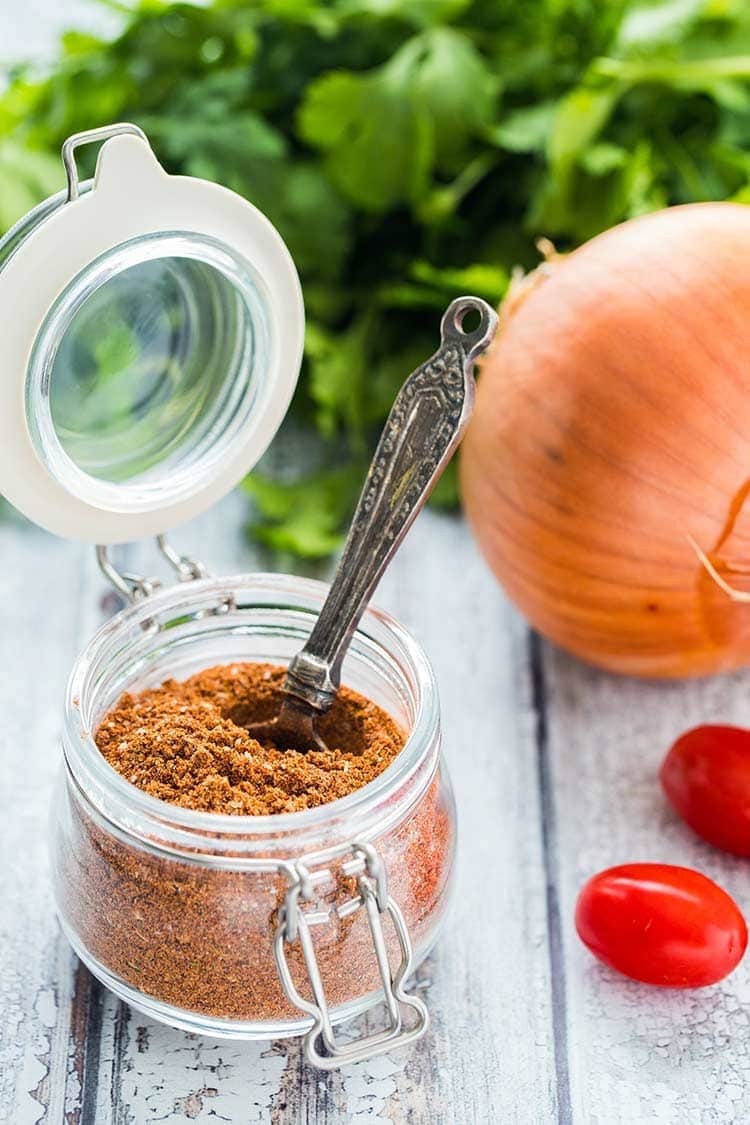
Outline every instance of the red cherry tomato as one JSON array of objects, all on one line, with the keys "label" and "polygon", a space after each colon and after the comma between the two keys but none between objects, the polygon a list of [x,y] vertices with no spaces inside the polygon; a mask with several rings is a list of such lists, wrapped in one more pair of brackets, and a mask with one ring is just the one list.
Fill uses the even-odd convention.
[{"label": "red cherry tomato", "polygon": [[744,919],[733,899],[710,879],[696,871],[677,866],[648,863],[616,866],[597,874],[585,884],[578,898],[575,921],[579,937],[599,960],[631,978],[662,987],[691,988],[714,984],[731,972],[741,960],[747,946],[747,931]]},{"label": "red cherry tomato", "polygon": [[690,730],[676,741],[665,758],[660,771],[660,780],[667,797],[677,812],[696,833],[713,845],[738,855],[750,856],[750,731],[732,726],[706,725]]}]

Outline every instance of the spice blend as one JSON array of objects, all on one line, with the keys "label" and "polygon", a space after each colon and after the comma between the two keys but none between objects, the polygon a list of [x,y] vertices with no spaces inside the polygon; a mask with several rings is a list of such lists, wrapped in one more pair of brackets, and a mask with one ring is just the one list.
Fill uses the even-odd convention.
[{"label": "spice blend", "polygon": [[245,725],[273,718],[281,709],[284,668],[262,663],[238,663],[209,668],[180,683],[170,679],[158,688],[124,696],[104,718],[95,736],[98,748],[111,766],[150,795],[183,807],[224,814],[253,815],[289,813],[328,803],[360,789],[389,766],[405,743],[404,735],[394,721],[380,706],[343,686],[330,711],[318,720],[317,727],[330,750],[302,752],[262,744],[248,734]]},{"label": "spice blend", "polygon": [[[195,832],[193,846],[171,854],[155,837],[143,840],[101,818],[76,789],[68,787],[67,803],[60,805],[55,877],[59,913],[73,944],[107,976],[123,982],[138,997],[217,1019],[274,1025],[302,1019],[282,991],[272,951],[279,909],[289,884],[284,875],[243,869],[243,841],[254,839],[243,820],[236,853],[223,852],[219,866],[210,836]],[[281,670],[268,665],[237,664],[206,670],[179,685],[170,680],[160,688],[123,697],[102,722],[95,738],[108,761],[146,791],[185,807],[230,812],[311,807],[350,792],[387,767],[402,747],[404,736],[392,719],[373,703],[347,689],[320,727],[332,751],[301,762],[248,739],[241,723],[268,718],[277,711]],[[433,941],[446,901],[454,848],[454,821],[451,794],[440,768],[395,823],[373,840],[388,872],[390,894],[402,909],[418,958]],[[379,989],[378,969],[364,910],[341,919],[334,908],[354,894],[354,883],[341,872],[341,860],[328,865],[333,881],[320,887],[318,902],[304,904],[304,910],[328,911],[327,921],[314,925],[312,934],[322,980],[332,1007],[359,1000]],[[310,996],[298,942],[286,946],[290,969],[301,994]],[[283,845],[270,838],[261,854],[283,859],[299,858],[293,841]],[[399,962],[398,942],[388,923],[386,933],[393,965]]]}]

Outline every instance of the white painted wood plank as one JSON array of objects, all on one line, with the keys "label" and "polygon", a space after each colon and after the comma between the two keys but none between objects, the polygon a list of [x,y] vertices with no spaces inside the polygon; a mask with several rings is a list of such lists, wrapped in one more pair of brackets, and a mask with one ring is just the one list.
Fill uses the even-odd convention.
[{"label": "white painted wood plank", "polygon": [[[129,1125],[150,1121],[207,1120],[213,1116],[234,1121],[391,1122],[517,1121],[547,1123],[556,1117],[543,871],[540,843],[533,726],[525,667],[525,632],[481,564],[461,522],[426,513],[415,527],[376,599],[411,627],[434,661],[442,690],[447,754],[457,791],[461,831],[457,896],[450,922],[437,950],[420,974],[433,1017],[431,1036],[418,1047],[322,1076],[303,1067],[298,1043],[232,1045],[164,1029],[106,998],[101,1023],[95,1121]],[[233,497],[173,537],[177,547],[202,558],[217,573],[248,569],[258,559],[239,532],[245,510],[239,497]],[[130,563],[153,570],[155,555],[140,545]]]},{"label": "white painted wood plank", "polygon": [[[302,1067],[298,1045],[221,1045],[143,1022],[76,968],[52,921],[46,862],[46,808],[58,753],[61,689],[72,659],[94,627],[101,587],[88,551],[12,525],[0,528],[3,563],[0,585],[4,624],[0,702],[6,716],[0,765],[6,793],[34,751],[39,765],[24,778],[24,807],[0,826],[0,847],[22,851],[20,866],[1,876],[3,942],[0,951],[0,994],[3,1004],[0,1056],[0,1112],[16,1125],[44,1120],[101,1125],[224,1118],[231,1121],[515,1121],[547,1123],[556,1116],[542,861],[540,854],[534,735],[524,631],[481,566],[462,526],[427,514],[415,529],[378,599],[413,628],[436,664],[443,694],[447,753],[456,785],[461,821],[458,893],[451,923],[437,952],[422,973],[435,1023],[429,1040],[417,1048],[326,1076],[312,1075]],[[47,57],[64,25],[103,27],[108,16],[80,0],[29,0],[23,7],[0,0],[3,58]],[[242,504],[235,496],[175,538],[183,549],[195,551],[221,572],[248,568],[255,557],[238,534]],[[41,685],[20,705],[18,693],[31,666]]]},{"label": "white painted wood plank", "polygon": [[750,907],[750,871],[745,861],[728,857],[698,840],[671,811],[662,796],[656,775],[662,758],[674,738],[693,724],[709,721],[750,723],[750,673],[672,685],[616,679],[588,668],[547,647],[542,660],[546,684],[553,833],[551,858],[559,873],[570,1077],[573,1117],[576,1122],[634,1125],[649,1122],[725,1125],[750,1120],[750,960],[745,960],[730,978],[712,988],[682,992],[655,989],[628,982],[597,963],[579,942],[573,927],[574,900],[584,880],[604,867],[629,861],[654,861],[681,864],[702,870],[732,893],[747,914]]},{"label": "white painted wood plank", "polygon": [[67,1082],[71,1014],[73,1009],[74,961],[54,922],[49,877],[47,828],[52,786],[58,770],[63,688],[79,641],[80,603],[90,603],[85,613],[87,632],[93,627],[97,602],[80,586],[83,575],[81,549],[52,538],[5,514],[0,524],[0,602],[3,628],[0,637],[0,791],[3,795],[3,815],[0,819],[0,978],[0,1119],[23,1125],[46,1119],[60,1122],[67,1097],[72,1112],[77,1098],[74,1070]]},{"label": "white painted wood plank", "polygon": [[456,790],[460,825],[457,898],[451,923],[436,957],[434,990],[438,1025],[434,1040],[438,1103],[449,1122],[455,1106],[461,1106],[466,1120],[548,1122],[555,1118],[555,1099],[543,869],[541,854],[533,719],[528,678],[526,631],[485,569],[462,521],[426,513],[419,519],[377,598],[410,627],[434,663],[441,694],[446,756]]},{"label": "white painted wood plank", "polygon": [[[88,1120],[123,1123],[157,1120],[354,1120],[454,1120],[457,1106],[472,1120],[554,1121],[555,1111],[541,865],[537,837],[532,724],[523,667],[524,633],[481,568],[461,525],[427,514],[416,528],[378,598],[409,624],[433,657],[442,686],[447,745],[462,815],[459,896],[450,926],[424,975],[436,1028],[422,1048],[324,1077],[305,1072],[296,1045],[221,1045],[146,1023],[103,994],[97,1068]],[[661,755],[678,732],[699,720],[750,722],[750,678],[746,673],[688,685],[656,685],[611,679],[547,649],[544,653],[553,827],[550,853],[559,873],[572,1114],[577,1122],[728,1122],[750,1118],[748,1024],[750,972],[745,965],[718,988],[694,993],[664,993],[623,982],[601,967],[578,945],[572,926],[573,903],[582,880],[600,867],[637,858],[692,864],[716,878],[748,908],[750,884],[746,866],[701,844],[666,810],[655,777]],[[0,980],[4,1024],[0,1060],[0,1113],[16,1122],[57,1121],[65,1107],[75,1122],[82,1096],[70,1030],[74,981],[71,958],[56,936],[49,899],[45,834],[47,801],[57,753],[62,685],[76,650],[94,627],[101,588],[88,551],[11,524],[1,524],[3,632],[2,644],[3,792],[25,787],[0,826],[3,865]],[[241,514],[235,497],[175,540],[232,570],[253,557],[236,534]],[[464,653],[475,677],[450,679]],[[486,876],[499,859],[493,886],[485,900]],[[34,684],[21,673],[33,667]],[[520,702],[507,710],[514,690]]]},{"label": "white painted wood plank", "polygon": [[[435,661],[443,695],[447,752],[457,790],[461,820],[458,892],[451,921],[437,952],[419,975],[435,1020],[430,1038],[419,1047],[322,1077],[303,1067],[298,1044],[233,1045],[185,1035],[140,1019],[79,971],[55,929],[49,892],[46,846],[47,805],[58,756],[62,688],[74,656],[96,626],[103,586],[94,568],[92,552],[11,523],[0,526],[4,563],[2,604],[7,611],[3,653],[4,752],[5,789],[23,783],[22,801],[12,801],[0,838],[5,853],[19,858],[3,880],[5,938],[0,954],[3,1006],[2,1104],[13,1122],[95,1121],[97,1125],[224,1118],[233,1121],[453,1121],[458,1106],[469,1120],[519,1119],[546,1122],[555,1115],[543,888],[528,687],[524,678],[525,634],[482,568],[461,524],[427,514],[419,521],[378,598],[411,626]],[[202,555],[217,571],[248,569],[256,558],[241,535],[243,504],[235,496],[174,538],[179,547]],[[157,555],[145,545],[129,553],[129,564],[158,570]],[[26,768],[31,747],[37,758],[34,772]]]}]

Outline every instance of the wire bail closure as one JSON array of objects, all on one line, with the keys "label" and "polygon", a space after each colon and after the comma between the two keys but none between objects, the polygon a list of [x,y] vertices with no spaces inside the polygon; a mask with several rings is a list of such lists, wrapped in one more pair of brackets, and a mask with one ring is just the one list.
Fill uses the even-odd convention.
[{"label": "wire bail closure", "polygon": [[[101,143],[119,135],[134,135],[148,144],[148,138],[141,128],[131,122],[119,122],[112,125],[76,133],[67,138],[62,147],[62,158],[67,180],[67,203],[73,202],[80,197],[80,184],[75,156],[76,149],[86,144]],[[100,570],[112,586],[128,603],[133,604],[153,594],[164,585],[159,578],[142,576],[129,572],[120,572],[109,557],[107,545],[96,545],[96,556]],[[209,571],[203,563],[186,555],[180,555],[169,543],[164,534],[155,536],[158,549],[182,583],[209,577]],[[221,603],[220,612],[226,611],[234,606],[234,599],[230,597]]]},{"label": "wire bail closure", "polygon": [[[355,841],[291,861],[279,861],[273,866],[288,879],[288,887],[278,914],[273,950],[279,981],[286,996],[296,1008],[313,1019],[312,1026],[305,1036],[304,1051],[308,1063],[322,1070],[331,1070],[346,1063],[361,1061],[417,1041],[427,1032],[430,1020],[428,1009],[422,1000],[406,989],[405,983],[413,970],[413,948],[404,915],[389,893],[386,868],[374,845],[364,841]],[[364,907],[389,1023],[385,1030],[342,1044],[337,1042],[310,927],[329,921],[331,910],[326,908],[302,910],[302,903],[315,903],[320,885],[333,883],[331,867],[317,865],[349,854],[354,854],[340,864],[342,876],[356,879],[357,894],[335,907],[336,916],[343,921]],[[132,605],[148,598],[162,585],[158,578],[148,578],[118,570],[111,561],[106,544],[96,546],[97,563],[107,580]],[[182,582],[208,577],[204,564],[178,553],[161,534],[156,540],[158,548]],[[289,966],[285,947],[299,941],[313,1000],[308,1000],[297,990]],[[391,965],[383,924],[385,916],[389,917],[398,942],[400,958],[395,970]],[[228,613],[236,604],[231,594],[206,614]],[[409,1026],[404,1026],[404,1013],[408,1008],[414,1014]],[[159,630],[156,620],[143,622],[145,628]]]},{"label": "wire bail closure", "polygon": [[65,170],[67,182],[67,203],[73,202],[80,197],[80,184],[75,156],[75,150],[83,145],[92,143],[103,142],[117,136],[124,135],[134,135],[148,144],[147,136],[137,125],[127,122],[121,122],[107,126],[76,133],[67,138],[62,147],[62,159]]},{"label": "wire bail closure", "polygon": [[[355,857],[341,864],[344,876],[357,876],[357,896],[335,908],[339,919],[349,917],[364,907],[375,954],[389,1023],[385,1030],[344,1044],[337,1043],[310,928],[328,919],[329,911],[302,911],[300,901],[314,901],[317,886],[332,879],[328,869],[312,872],[301,859],[285,868],[290,884],[280,911],[274,944],[274,952],[279,978],[287,998],[300,1010],[313,1017],[313,1025],[304,1040],[304,1053],[308,1062],[321,1070],[332,1070],[343,1064],[362,1061],[416,1041],[426,1033],[429,1025],[429,1012],[423,1000],[405,990],[405,982],[413,968],[413,950],[406,923],[398,906],[388,894],[386,869],[375,848],[369,843],[355,842],[350,845]],[[286,945],[299,941],[313,998],[311,1002],[300,994],[293,981],[286,954]],[[391,968],[383,924],[385,914],[390,917],[401,951],[400,962],[395,970]],[[404,1028],[404,1009],[416,1012],[416,1021],[408,1028]],[[319,1039],[328,1053],[320,1053]]]},{"label": "wire bail closure", "polygon": [[[273,866],[288,879],[288,887],[279,911],[273,947],[278,976],[285,995],[298,1010],[313,1019],[304,1041],[304,1055],[310,1064],[325,1071],[383,1054],[421,1039],[429,1028],[429,1012],[421,998],[406,990],[406,982],[413,969],[413,946],[403,914],[389,893],[386,868],[374,845],[359,840],[332,848],[324,855],[327,860],[352,854],[340,864],[344,877],[356,879],[356,895],[334,908],[341,921],[364,909],[388,1020],[386,1029],[345,1043],[337,1042],[310,927],[328,921],[330,909],[303,909],[303,903],[314,904],[320,884],[333,882],[330,868],[314,866],[324,861],[323,852],[293,861],[280,861]],[[133,123],[120,123],[79,133],[67,139],[61,151],[67,180],[67,203],[73,203],[80,198],[81,188],[75,154],[79,147],[129,133],[148,143],[145,133]],[[96,545],[97,564],[107,581],[128,604],[134,605],[154,595],[164,585],[160,579],[117,569],[105,544]],[[158,550],[181,583],[210,577],[204,563],[176,551],[162,533],[155,537]],[[307,1000],[296,988],[287,959],[287,945],[299,942],[313,999]],[[401,953],[396,966],[392,968],[383,923],[389,917]],[[215,607],[200,613],[228,613],[236,607],[234,595],[230,593]],[[155,620],[142,622],[144,628],[160,628]],[[407,1027],[404,1020],[408,1009],[411,1014]]]},{"label": "wire bail closure", "polygon": [[[118,570],[110,558],[107,545],[100,545],[96,547],[97,562],[103,575],[118,593],[130,604],[134,604],[152,595],[164,585],[158,577],[147,577]],[[157,548],[177,576],[179,582],[187,582],[210,577],[210,573],[203,563],[189,556],[179,554],[169,543],[164,533],[156,536]],[[230,595],[217,606],[216,613],[226,612],[235,607],[234,597]]]}]

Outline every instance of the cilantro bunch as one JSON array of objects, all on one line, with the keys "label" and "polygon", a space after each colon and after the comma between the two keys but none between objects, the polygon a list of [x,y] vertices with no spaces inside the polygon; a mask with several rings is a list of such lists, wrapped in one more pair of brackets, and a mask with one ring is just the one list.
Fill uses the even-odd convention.
[{"label": "cilantro bunch", "polygon": [[[514,266],[535,264],[535,238],[545,234],[565,249],[623,219],[670,203],[720,198],[750,201],[750,7],[745,0],[297,0],[215,0],[204,6],[148,0],[133,5],[107,0],[122,24],[111,41],[73,31],[64,36],[55,65],[47,75],[15,67],[0,101],[0,229],[62,185],[56,149],[69,133],[124,118],[144,127],[168,170],[221,181],[256,203],[281,231],[301,272],[308,317],[305,365],[290,425],[315,436],[292,446],[305,452],[292,467],[268,465],[243,485],[254,501],[253,535],[275,548],[312,558],[335,550],[380,427],[403,377],[436,348],[439,314],[455,295],[470,291],[498,303]],[[437,502],[456,504],[455,474],[442,480]]]}]

